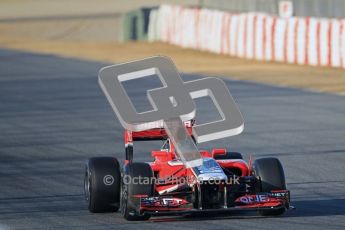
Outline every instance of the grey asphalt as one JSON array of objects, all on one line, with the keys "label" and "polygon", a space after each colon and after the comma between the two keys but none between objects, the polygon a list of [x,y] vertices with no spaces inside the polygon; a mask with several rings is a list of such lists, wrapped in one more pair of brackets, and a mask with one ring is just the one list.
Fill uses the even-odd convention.
[{"label": "grey asphalt", "polygon": [[[113,155],[122,160],[124,156],[122,129],[106,100],[97,83],[97,73],[99,69],[108,64],[7,50],[0,50],[0,229],[129,229],[133,228],[152,229],[258,229],[345,229],[345,97],[238,81],[226,80],[227,85],[238,103],[245,119],[245,131],[240,136],[219,140],[200,147],[208,149],[212,146],[223,147],[242,152],[247,159],[250,153],[256,158],[263,157],[278,157],[284,164],[288,187],[291,191],[293,204],[297,209],[281,217],[271,218],[260,217],[253,214],[226,216],[206,216],[194,218],[174,217],[155,218],[145,222],[126,222],[119,213],[101,214],[91,214],[87,210],[82,191],[84,163],[89,156]],[[142,82],[130,83],[126,86],[131,96],[136,97],[135,104],[145,105],[142,96],[146,89],[158,83],[153,78]],[[209,101],[205,100],[197,100],[199,121],[207,121],[216,116]],[[150,148],[159,148],[160,142],[150,144],[140,143],[135,150],[135,158],[139,161],[150,159]],[[199,76],[184,75],[185,81]]]}]

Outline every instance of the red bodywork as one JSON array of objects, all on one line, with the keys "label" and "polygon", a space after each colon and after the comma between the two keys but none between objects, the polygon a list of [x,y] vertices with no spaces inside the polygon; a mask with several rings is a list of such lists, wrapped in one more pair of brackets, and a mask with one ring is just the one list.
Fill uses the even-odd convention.
[{"label": "red bodywork", "polygon": [[[186,168],[182,162],[178,160],[173,144],[169,142],[169,148],[159,150],[155,150],[151,153],[155,160],[149,163],[156,178],[155,191],[156,195],[153,197],[148,197],[144,195],[135,195],[138,199],[138,208],[141,213],[160,214],[167,214],[172,213],[176,214],[193,212],[198,211],[210,211],[245,210],[254,209],[252,210],[283,208],[289,208],[289,191],[285,190],[273,191],[271,193],[243,194],[235,199],[233,204],[228,204],[225,197],[220,207],[209,209],[204,209],[200,207],[195,207],[191,201],[186,198],[185,194],[195,192],[198,183],[196,173],[190,168]],[[133,156],[133,141],[160,140],[164,140],[170,142],[168,137],[164,129],[153,129],[151,130],[137,132],[125,131],[124,136],[126,151],[126,164],[132,160]],[[220,159],[216,161],[222,169],[234,172],[240,178],[244,178],[252,176],[251,167],[243,159]],[[210,152],[202,149],[200,153],[203,158],[213,158],[217,155],[226,154],[226,149],[214,149]],[[232,188],[223,184],[218,184],[218,190],[226,195],[227,190]],[[187,125],[187,129],[191,136],[192,130],[192,124]]]}]

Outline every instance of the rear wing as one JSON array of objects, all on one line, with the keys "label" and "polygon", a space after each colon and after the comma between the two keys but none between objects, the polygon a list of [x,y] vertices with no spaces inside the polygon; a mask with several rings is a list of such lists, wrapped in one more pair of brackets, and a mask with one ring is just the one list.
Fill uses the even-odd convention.
[{"label": "rear wing", "polygon": [[[136,141],[149,141],[160,140],[164,140],[168,139],[168,135],[163,127],[161,128],[157,128],[141,131],[135,131],[125,130],[124,135],[125,150],[126,156],[126,161],[132,161],[133,157],[133,142]],[[194,120],[189,121],[185,122],[185,124],[188,134],[192,136],[192,127],[194,124]]]},{"label": "rear wing", "polygon": [[[161,140],[165,140],[169,137],[168,136],[164,128],[159,128],[155,129],[152,129],[143,131],[139,131],[133,132],[134,131],[125,130],[124,136],[124,140],[125,144],[133,143],[135,141],[146,141]],[[187,127],[187,128],[189,135],[192,135],[192,127]]]},{"label": "rear wing", "polygon": [[133,132],[128,130],[126,130],[124,136],[125,144],[130,142],[139,141],[161,140],[164,140],[168,138],[168,137],[164,129],[162,128],[156,128],[158,129],[154,129],[142,131]]},{"label": "rear wing", "polygon": [[[133,131],[125,130],[124,136],[124,140],[125,144],[131,143],[135,141],[141,141],[160,140],[165,140],[169,137],[168,136],[164,128],[160,128],[156,128],[142,131]],[[192,135],[192,127],[194,124],[194,120],[185,122],[184,123],[189,134],[190,135]]]}]

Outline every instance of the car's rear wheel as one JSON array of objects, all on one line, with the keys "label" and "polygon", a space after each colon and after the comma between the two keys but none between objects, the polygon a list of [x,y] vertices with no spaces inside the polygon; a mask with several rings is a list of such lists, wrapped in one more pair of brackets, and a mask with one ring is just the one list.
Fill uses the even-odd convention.
[{"label": "car's rear wheel", "polygon": [[140,198],[134,195],[146,196],[150,197],[154,195],[153,172],[149,164],[145,163],[130,163],[125,166],[124,172],[124,176],[122,180],[121,193],[121,210],[122,214],[125,219],[131,221],[148,220],[151,216],[146,214],[142,215],[138,212]]},{"label": "car's rear wheel", "polygon": [[[258,192],[270,192],[273,190],[286,190],[285,176],[283,168],[281,162],[276,158],[261,158],[263,159],[258,159],[254,161],[253,166],[253,171],[254,175],[258,177],[261,180],[257,189]],[[283,208],[272,210],[266,210],[258,212],[262,215],[282,215],[285,211],[285,207],[281,207]]]},{"label": "car's rear wheel", "polygon": [[90,212],[98,213],[99,212],[114,212],[119,209],[120,195],[120,187],[121,177],[119,164],[117,159],[112,157],[95,157],[89,159],[86,164],[85,171],[84,183],[84,187],[85,197],[88,204],[88,208]]}]

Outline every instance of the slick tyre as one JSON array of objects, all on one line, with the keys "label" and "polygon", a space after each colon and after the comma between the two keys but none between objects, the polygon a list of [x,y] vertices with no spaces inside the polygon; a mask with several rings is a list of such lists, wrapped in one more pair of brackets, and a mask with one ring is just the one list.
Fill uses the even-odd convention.
[{"label": "slick tyre", "polygon": [[[261,179],[257,189],[258,192],[270,192],[273,190],[286,190],[285,176],[283,168],[279,160],[275,158],[263,158],[254,161],[253,166],[253,171],[254,175]],[[266,216],[274,216],[283,214],[285,212],[285,208],[280,208],[282,209],[260,211],[259,214]]]},{"label": "slick tyre", "polygon": [[[145,163],[130,163],[125,166],[124,171],[124,178],[122,179],[121,194],[121,211],[124,218],[129,221],[133,221],[148,220],[150,217],[150,215],[141,215],[138,211],[139,206],[140,198],[134,196],[137,195],[146,195],[150,197],[154,195],[154,187],[152,177],[153,179],[153,172],[149,164]],[[138,183],[139,181],[132,178],[144,178],[151,183]]]},{"label": "slick tyre", "polygon": [[85,196],[88,206],[89,211],[95,213],[110,212],[114,212],[119,209],[120,197],[120,193],[121,177],[119,164],[117,159],[112,157],[95,157],[89,159],[86,163],[84,181],[84,188]]}]

